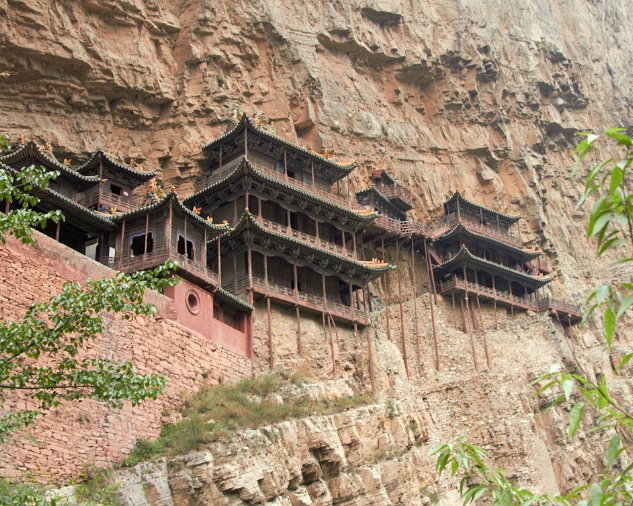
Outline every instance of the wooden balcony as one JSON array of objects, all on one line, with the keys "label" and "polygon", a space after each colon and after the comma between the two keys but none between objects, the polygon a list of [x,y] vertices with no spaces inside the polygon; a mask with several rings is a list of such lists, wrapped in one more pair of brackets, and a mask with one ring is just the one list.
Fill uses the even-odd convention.
[{"label": "wooden balcony", "polygon": [[373,220],[373,225],[388,233],[406,237],[417,236],[428,236],[428,227],[423,223],[416,220],[408,220],[404,221],[398,220],[382,215]]},{"label": "wooden balcony", "polygon": [[449,280],[440,282],[437,287],[437,292],[442,295],[446,294],[466,292],[473,294],[479,295],[481,300],[495,300],[501,304],[515,307],[519,307],[527,310],[538,311],[538,302],[529,297],[517,296],[506,291],[496,290],[486,286],[469,281],[465,281],[460,278],[454,277]]},{"label": "wooden balcony", "polygon": [[[365,209],[367,206],[360,206],[353,200],[351,195],[342,195],[337,193],[332,189],[323,189],[296,179],[274,170],[259,163],[249,160],[250,163],[269,178],[282,182],[292,187],[309,193],[327,202],[336,204],[349,209]],[[243,158],[239,158],[236,164],[233,160],[226,166],[223,167],[195,185],[195,191],[197,192],[211,185],[225,177],[233,171]]]},{"label": "wooden balcony", "polygon": [[518,307],[536,312],[543,312],[547,311],[551,315],[556,315],[562,323],[576,323],[580,321],[582,317],[582,311],[580,306],[571,304],[564,301],[552,298],[548,296],[537,299],[533,297],[516,296],[505,291],[499,291],[470,281],[466,282],[460,278],[454,277],[449,280],[438,283],[437,288],[437,292],[442,295],[446,294],[467,292],[479,296],[481,300],[494,300],[503,305]]},{"label": "wooden balcony", "polygon": [[286,236],[296,239],[313,246],[331,251],[345,257],[354,258],[354,252],[340,245],[327,241],[305,232],[299,231],[278,223],[262,218],[257,218],[258,222],[262,224],[266,228]]},{"label": "wooden balcony", "polygon": [[429,230],[430,237],[435,240],[448,232],[461,221],[465,225],[469,228],[479,233],[509,244],[519,248],[523,248],[523,243],[515,236],[509,233],[504,232],[497,228],[491,225],[485,225],[473,220],[465,218],[458,220],[456,216],[445,217],[441,220],[433,225]]},{"label": "wooden balcony", "polygon": [[117,195],[108,191],[104,191],[100,186],[95,186],[80,194],[77,200],[78,203],[88,208],[96,207],[98,203],[110,209],[115,209],[120,212],[126,212],[135,208],[130,196]]},{"label": "wooden balcony", "polygon": [[[263,295],[267,295],[276,300],[307,309],[315,313],[328,312],[334,317],[347,322],[356,322],[362,325],[368,325],[368,321],[366,320],[364,310],[360,309],[356,309],[346,305],[328,300],[324,306],[323,297],[303,292],[274,283],[268,282],[261,278],[253,277],[252,284],[253,291]],[[224,285],[224,288],[232,292],[237,295],[244,294],[248,289],[248,278],[242,277],[235,283]]]},{"label": "wooden balcony", "polygon": [[413,206],[413,194],[401,185],[394,183],[395,184],[376,183],[375,186],[378,191],[385,197],[390,200],[396,205],[404,209],[411,209]]},{"label": "wooden balcony", "polygon": [[168,260],[178,262],[178,273],[185,277],[193,280],[207,286],[218,286],[218,275],[200,262],[190,259],[185,255],[179,254],[176,248],[170,247],[159,247],[144,255],[132,256],[128,254],[122,256],[110,257],[103,257],[100,262],[114,269],[127,273],[131,273],[156,267],[163,264]]}]

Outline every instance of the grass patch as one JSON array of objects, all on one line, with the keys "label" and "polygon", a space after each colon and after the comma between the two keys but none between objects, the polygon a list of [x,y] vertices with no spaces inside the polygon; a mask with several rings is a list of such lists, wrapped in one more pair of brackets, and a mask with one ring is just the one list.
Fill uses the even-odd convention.
[{"label": "grass patch", "polygon": [[282,376],[278,374],[266,374],[253,379],[247,379],[235,384],[205,387],[185,402],[182,409],[183,419],[176,424],[164,426],[158,440],[154,441],[139,440],[132,454],[122,463],[126,466],[133,466],[140,462],[161,455],[180,455],[200,448],[241,428],[255,428],[289,419],[313,415],[325,415],[339,412],[374,402],[373,394],[365,394],[328,400],[315,400],[305,397],[289,397],[280,402],[277,396],[273,398],[271,394],[283,394],[284,389],[298,383],[299,379],[293,376]]},{"label": "grass patch", "polygon": [[78,504],[85,505],[99,505],[116,506],[121,504],[121,500],[118,491],[120,486],[113,482],[113,471],[110,469],[88,466],[79,478],[80,482],[75,487],[75,493]]},{"label": "grass patch", "polygon": [[39,485],[14,482],[9,481],[4,479],[0,479],[0,504],[5,505],[29,505],[38,506],[51,504],[46,500],[44,491]]}]

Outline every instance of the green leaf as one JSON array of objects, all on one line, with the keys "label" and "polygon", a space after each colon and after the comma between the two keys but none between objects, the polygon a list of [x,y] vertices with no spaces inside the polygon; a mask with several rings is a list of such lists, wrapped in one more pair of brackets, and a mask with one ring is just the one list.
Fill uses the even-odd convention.
[{"label": "green leaf", "polygon": [[458,462],[455,460],[454,459],[451,465],[451,476],[455,476],[458,470],[459,466]]},{"label": "green leaf", "polygon": [[620,318],[629,308],[633,303],[633,293],[624,297],[621,302],[616,315],[616,319]]},{"label": "green leaf", "polygon": [[625,367],[628,362],[633,358],[633,352],[626,354],[622,359],[618,365],[617,368],[618,371]]},{"label": "green leaf", "polygon": [[578,429],[583,416],[585,404],[584,402],[577,402],[572,408],[569,415],[569,435],[572,441],[575,437],[576,433]]},{"label": "green leaf", "polygon": [[593,484],[590,489],[590,502],[591,506],[600,506],[602,499],[603,495],[603,491],[599,484]]},{"label": "green leaf", "polygon": [[620,437],[616,434],[610,441],[608,445],[607,452],[607,469],[611,469],[617,457],[620,444]]},{"label": "green leaf", "polygon": [[615,314],[612,307],[608,307],[603,316],[605,336],[608,344],[609,348],[612,346],[613,338],[615,331],[615,323],[616,319]]},{"label": "green leaf", "polygon": [[574,385],[574,381],[570,378],[566,378],[568,379],[563,380],[562,387],[563,392],[567,401],[569,401]]}]

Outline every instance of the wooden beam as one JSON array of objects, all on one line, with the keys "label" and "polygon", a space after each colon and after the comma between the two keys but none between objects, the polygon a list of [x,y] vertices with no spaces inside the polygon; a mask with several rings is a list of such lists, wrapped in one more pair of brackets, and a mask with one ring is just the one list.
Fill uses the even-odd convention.
[{"label": "wooden beam", "polygon": [[436,330],[434,310],[434,305],[431,299],[431,292],[434,291],[434,283],[431,274],[432,269],[430,257],[428,249],[427,241],[425,238],[424,242],[425,252],[425,259],[430,288],[429,302],[432,324],[432,329],[434,345],[435,355],[435,365],[436,371],[440,371],[439,348]]},{"label": "wooden beam", "polygon": [[410,377],[408,361],[408,350],[406,341],[406,337],[404,327],[404,321],[403,306],[401,284],[401,263],[400,253],[399,238],[396,238],[397,262],[397,276],[398,288],[399,308],[400,318],[401,334],[403,350],[403,358],[405,366],[405,370],[408,380]]},{"label": "wooden beam", "polygon": [[421,353],[419,335],[419,326],[417,304],[417,287],[415,265],[415,251],[413,238],[411,238],[411,247],[412,269],[413,298],[414,318],[414,326],[416,349],[416,353],[417,371],[419,377],[421,374]]},{"label": "wooden beam", "polygon": [[[369,371],[370,381],[372,392],[376,392],[376,383],[374,365],[374,358],[372,341],[371,334],[371,327],[366,327],[365,330],[367,337],[368,362],[369,366]],[[369,317],[367,301],[368,299],[368,287],[365,287],[363,293],[363,298],[365,317],[367,322],[369,322]]]},{"label": "wooden beam", "polygon": [[[388,278],[387,273],[383,273],[381,277],[382,277],[383,290],[384,294],[385,302],[386,329],[387,333],[387,337],[391,342],[390,323],[390,318],[388,290]],[[386,260],[385,259],[384,233],[381,237],[382,260]]]},{"label": "wooden beam", "polygon": [[301,320],[300,309],[298,305],[295,305],[296,314],[297,330],[297,348],[298,354],[301,358],[303,355],[302,339],[301,332]]}]

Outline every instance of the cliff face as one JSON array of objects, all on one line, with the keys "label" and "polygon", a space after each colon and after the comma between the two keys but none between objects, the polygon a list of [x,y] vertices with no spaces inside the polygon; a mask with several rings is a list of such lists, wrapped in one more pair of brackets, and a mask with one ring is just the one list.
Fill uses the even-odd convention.
[{"label": "cliff face", "polygon": [[[552,286],[553,294],[578,301],[605,275],[584,238],[584,218],[573,210],[580,191],[567,179],[575,132],[631,125],[633,46],[633,15],[628,0],[491,0],[484,2],[456,0],[341,0],[332,2],[273,0],[226,1],[90,0],[79,2],[0,0],[0,130],[50,140],[59,159],[101,148],[156,169],[185,194],[199,173],[197,161],[202,144],[224,131],[226,121],[236,109],[265,113],[282,137],[317,148],[328,147],[339,160],[355,159],[364,165],[351,176],[350,185],[356,189],[366,185],[369,164],[384,166],[415,193],[415,213],[423,220],[436,215],[449,190],[463,190],[466,196],[486,205],[524,216],[520,231],[526,246],[542,249],[552,260],[557,279]],[[466,432],[490,442],[495,454],[508,467],[527,470],[518,477],[550,489],[567,485],[591,472],[595,457],[565,447],[558,416],[541,414],[524,387],[527,376],[553,362],[570,360],[570,342],[547,321],[509,324],[497,340],[489,336],[496,380],[490,382],[476,374],[465,352],[466,338],[440,322],[443,373],[432,372],[430,326],[422,322],[425,380],[431,384],[438,401],[416,404],[418,386],[402,386],[404,416],[425,416],[420,422],[436,441]],[[396,461],[404,455],[409,469],[423,459],[428,473],[433,471],[424,454],[405,445],[395,453],[371,457],[373,449],[345,469],[370,469],[360,479],[365,486],[375,478],[369,460]],[[603,370],[602,354],[590,329],[577,334],[575,354],[589,370]],[[401,360],[379,325],[375,334],[380,367],[402,372]],[[410,504],[411,496],[388,487],[406,488],[413,479],[423,490],[431,481],[410,475],[401,484],[376,485],[378,505],[386,493],[394,503]],[[510,396],[517,423],[503,422],[504,428],[484,434],[484,424],[499,426],[508,409],[506,393]],[[287,489],[280,485],[278,495],[289,501]],[[543,350],[549,350],[543,357],[521,349]],[[475,398],[468,398],[470,384],[477,386]],[[449,305],[445,306],[444,321],[451,320]],[[474,411],[479,429],[470,429]]]},{"label": "cliff face", "polygon": [[[323,2],[252,1],[242,2],[117,0],[52,3],[45,1],[0,0],[0,95],[1,129],[51,141],[58,156],[89,152],[98,146],[156,169],[184,192],[190,189],[198,170],[196,160],[203,143],[223,131],[226,120],[235,109],[266,113],[283,137],[332,150],[340,158],[385,166],[416,193],[416,212],[422,219],[435,212],[449,190],[461,189],[486,204],[520,213],[528,219],[521,229],[527,242],[559,257],[563,277],[578,278],[580,271],[570,265],[577,261],[584,265],[592,255],[586,249],[571,247],[582,226],[572,215],[576,192],[566,181],[569,153],[576,131],[630,124],[632,86],[628,73],[633,63],[629,26],[633,16],[625,0],[608,2],[576,0],[466,2],[454,0],[401,1],[379,0]],[[367,172],[359,169],[351,179],[354,187],[364,186]]]}]

